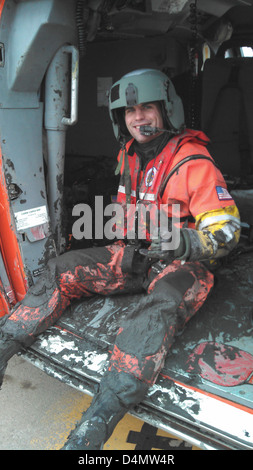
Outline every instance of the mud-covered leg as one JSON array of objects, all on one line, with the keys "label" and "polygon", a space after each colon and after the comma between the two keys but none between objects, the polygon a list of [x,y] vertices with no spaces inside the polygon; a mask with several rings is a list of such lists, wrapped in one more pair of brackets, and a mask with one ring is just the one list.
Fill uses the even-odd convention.
[{"label": "mud-covered leg", "polygon": [[72,300],[100,293],[105,295],[124,288],[125,278],[121,273],[120,264],[123,254],[123,246],[115,244],[115,247],[103,247],[96,249],[79,250],[62,255],[49,261],[45,271],[36,284],[29,289],[24,299],[16,306],[11,314],[3,320],[0,326],[0,381],[1,381],[9,359],[23,347],[27,347],[31,345],[38,335],[54,324],[60,317]]},{"label": "mud-covered leg", "polygon": [[[166,330],[170,330],[170,326],[166,325],[166,316],[168,312],[168,297],[160,302],[160,309],[155,305],[153,296],[142,294],[128,296],[121,302],[127,301],[129,315],[120,328],[109,364],[108,370],[101,381],[99,391],[93,400],[91,405],[70,435],[62,450],[96,450],[101,449],[103,445],[109,438],[117,424],[127,412],[144,399],[149,388],[159,371],[161,363],[170,342],[170,334],[166,335]],[[173,312],[181,300],[181,296],[177,294],[177,300],[172,299],[170,307]],[[164,302],[164,315],[161,307]],[[171,329],[172,337],[174,329],[172,325]]]},{"label": "mud-covered leg", "polygon": [[90,407],[84,414],[76,428],[71,434],[62,450],[95,450],[100,449],[110,436],[119,420],[132,408],[143,400],[150,386],[154,381],[159,371],[170,343],[170,338],[174,333],[174,325],[171,316],[175,314],[182,297],[180,293],[171,288],[170,299],[166,289],[166,295],[161,293],[160,288],[158,293],[152,295],[140,294],[127,296],[122,299],[122,309],[127,301],[128,313],[127,317],[119,329],[108,369],[101,381],[98,395],[94,398]]},{"label": "mud-covered leg", "polygon": [[206,298],[212,286],[212,276],[199,266],[188,266],[178,273],[177,266],[170,268],[155,279],[150,285],[149,294],[130,295],[127,299],[128,314],[121,326],[116,338],[108,369],[101,381],[98,395],[94,398],[90,407],[72,432],[62,450],[94,450],[101,449],[112,433],[116,425],[124,415],[128,411],[144,399],[149,387],[154,384],[163,365],[168,352],[173,342],[175,334],[201,306]]},{"label": "mud-covered leg", "polygon": [[16,305],[12,313],[1,320],[0,327],[0,385],[2,382],[4,373],[9,359],[23,348],[31,345],[39,332],[52,324],[58,319],[61,312],[66,308],[69,303],[69,299],[61,295],[60,291],[57,284],[55,276],[56,266],[55,259],[48,265],[44,274],[39,280],[37,284],[31,287],[23,300]]},{"label": "mud-covered leg", "polygon": [[[177,328],[178,317],[177,312],[183,298],[183,293],[162,279],[156,285],[152,292],[147,295],[131,297],[130,312],[121,324],[116,338],[110,361],[109,369],[114,368],[119,371],[124,371],[131,374],[150,385],[155,382],[160,371],[163,366],[166,356],[173,342]],[[186,281],[188,288],[194,281],[190,275]]]}]

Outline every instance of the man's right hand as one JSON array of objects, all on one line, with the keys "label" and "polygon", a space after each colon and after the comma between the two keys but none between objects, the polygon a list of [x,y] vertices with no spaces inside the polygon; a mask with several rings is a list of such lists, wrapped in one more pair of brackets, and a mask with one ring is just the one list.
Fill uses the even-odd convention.
[{"label": "man's right hand", "polygon": [[139,252],[142,255],[155,260],[163,260],[169,262],[171,262],[176,259],[187,260],[190,255],[190,239],[187,232],[187,229],[180,229],[180,242],[178,248],[174,250],[170,250],[166,249],[166,243],[169,241],[161,238],[160,233],[157,239],[152,240],[151,244],[150,244],[149,248],[145,249],[140,249]]}]

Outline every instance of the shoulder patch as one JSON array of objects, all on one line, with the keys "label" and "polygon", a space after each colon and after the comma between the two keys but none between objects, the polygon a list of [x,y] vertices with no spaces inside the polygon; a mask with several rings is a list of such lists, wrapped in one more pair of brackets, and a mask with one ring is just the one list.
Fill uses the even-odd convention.
[{"label": "shoulder patch", "polygon": [[219,201],[220,200],[232,200],[232,196],[229,193],[227,189],[220,186],[216,186],[216,189]]}]

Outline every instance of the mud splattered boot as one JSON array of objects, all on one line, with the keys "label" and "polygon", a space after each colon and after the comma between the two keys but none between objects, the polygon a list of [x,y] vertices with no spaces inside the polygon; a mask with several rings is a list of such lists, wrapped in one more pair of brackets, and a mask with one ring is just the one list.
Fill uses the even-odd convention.
[{"label": "mud splattered boot", "polygon": [[80,421],[76,427],[70,434],[67,441],[61,450],[101,450],[104,444],[110,437],[118,423],[129,410],[136,404],[143,400],[148,390],[148,385],[142,382],[130,374],[113,370],[105,375],[101,382],[99,393],[96,395],[87,411],[83,415]]},{"label": "mud splattered boot", "polygon": [[114,394],[109,391],[105,391],[104,393],[99,393],[94,399],[89,409],[84,414],[81,420],[76,427],[71,433],[68,438],[68,440],[63,447],[62,450],[98,450],[102,449],[104,444],[108,439],[114,428],[127,411]]},{"label": "mud splattered boot", "polygon": [[6,335],[4,335],[0,330],[0,388],[1,388],[6,368],[7,368],[8,360],[18,352],[21,350],[21,344],[16,341],[12,338]]},{"label": "mud splattered boot", "polygon": [[15,306],[11,314],[0,319],[0,388],[2,383],[7,364],[9,359],[23,348],[29,347],[35,340],[38,335],[48,327],[55,323],[70,301],[63,297],[55,284],[48,281],[49,287],[46,284],[46,282],[41,282],[31,288],[24,299]]}]

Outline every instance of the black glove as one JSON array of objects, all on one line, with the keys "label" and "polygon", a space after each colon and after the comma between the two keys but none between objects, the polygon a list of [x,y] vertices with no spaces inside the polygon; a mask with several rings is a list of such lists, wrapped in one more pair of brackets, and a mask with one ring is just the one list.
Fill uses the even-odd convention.
[{"label": "black glove", "polygon": [[190,236],[189,235],[187,229],[180,229],[180,240],[178,248],[174,250],[170,250],[166,249],[166,243],[168,243],[168,240],[162,239],[159,233],[158,239],[152,240],[150,247],[147,249],[140,249],[139,253],[151,259],[158,260],[163,260],[168,262],[172,262],[175,259],[185,260],[189,259],[191,248]]}]

